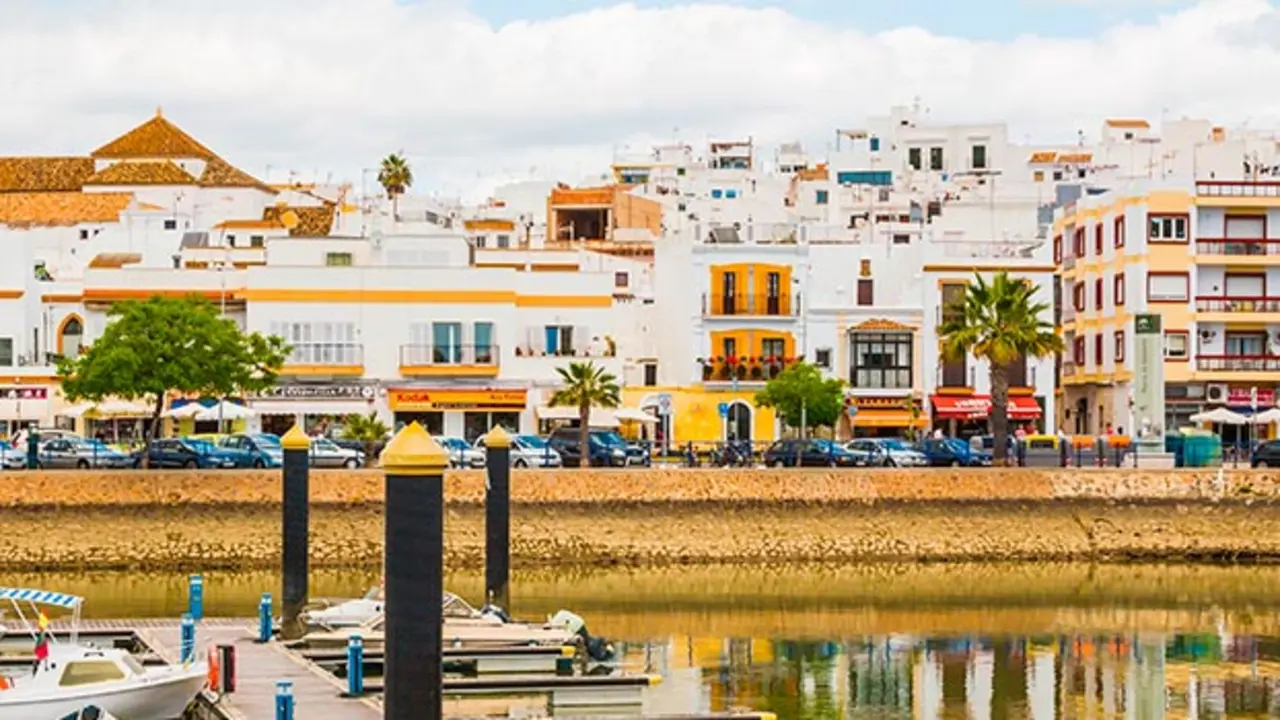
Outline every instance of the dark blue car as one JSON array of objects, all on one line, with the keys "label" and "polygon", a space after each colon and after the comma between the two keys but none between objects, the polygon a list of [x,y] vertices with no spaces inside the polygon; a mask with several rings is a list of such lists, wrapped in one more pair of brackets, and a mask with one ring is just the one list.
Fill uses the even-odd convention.
[{"label": "dark blue car", "polygon": [[969,444],[961,440],[953,438],[932,438],[921,441],[920,446],[932,467],[975,467],[990,466],[992,461],[992,455],[984,451],[974,451]]},{"label": "dark blue car", "polygon": [[[178,439],[161,439],[153,442],[147,452],[148,463],[151,468],[165,468],[212,469],[233,468],[237,465],[235,456],[223,451],[208,441],[186,438]],[[141,455],[135,462],[135,466],[141,466]]]}]

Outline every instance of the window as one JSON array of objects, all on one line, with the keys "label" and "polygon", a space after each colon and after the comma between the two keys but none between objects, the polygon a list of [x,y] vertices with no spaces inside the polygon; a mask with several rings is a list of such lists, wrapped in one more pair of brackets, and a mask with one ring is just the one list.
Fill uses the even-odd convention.
[{"label": "window", "polygon": [[761,347],[762,356],[767,358],[771,357],[776,358],[782,358],[786,356],[786,341],[782,338],[766,338],[762,340]]},{"label": "window", "polygon": [[471,245],[475,248],[482,249],[486,247],[486,236],[482,235],[478,235],[470,238]]},{"label": "window", "polygon": [[494,323],[487,321],[478,321],[473,324],[473,342],[474,356],[471,361],[479,365],[489,365],[496,363],[496,348],[493,343],[494,333]]},{"label": "window", "polygon": [[1104,306],[1104,286],[1102,278],[1096,278],[1094,284],[1094,306],[1095,310],[1102,310]]},{"label": "window", "polygon": [[1126,283],[1125,274],[1122,271],[1113,278],[1113,304],[1118,307],[1125,305]]},{"label": "window", "polygon": [[177,224],[176,219],[171,218],[163,220],[163,230],[177,230]]},{"label": "window", "polygon": [[1085,255],[1086,246],[1085,241],[1085,232],[1084,228],[1076,228],[1073,233],[1073,257],[1082,259]]},{"label": "window", "polygon": [[862,278],[858,280],[857,291],[857,304],[860,306],[869,306],[874,304],[874,280],[866,278]]},{"label": "window", "polygon": [[570,326],[545,326],[546,351],[548,355],[572,355],[574,351],[574,328]]},{"label": "window", "polygon": [[1245,216],[1229,215],[1225,218],[1224,225],[1225,238],[1231,240],[1260,240],[1266,238],[1266,216]]},{"label": "window", "polygon": [[888,186],[892,184],[892,171],[842,171],[837,174],[837,183],[841,185],[859,185]]},{"label": "window", "polygon": [[264,236],[260,235],[250,235],[250,248],[263,248],[265,240]]},{"label": "window", "polygon": [[849,381],[854,388],[910,389],[912,385],[913,352],[911,333],[854,333],[852,337],[852,364]]},{"label": "window", "polygon": [[830,369],[831,365],[831,348],[820,348],[815,351],[815,365],[821,368]]},{"label": "window", "polygon": [[896,233],[892,235],[892,243],[896,245],[901,245],[910,244],[911,238],[909,234],[903,233]]},{"label": "window", "polygon": [[729,337],[722,340],[722,356],[727,359],[737,357],[736,346],[736,338]]},{"label": "window", "polygon": [[357,365],[361,363],[360,348],[355,342],[356,324],[352,322],[271,322],[268,333],[281,337],[292,349],[285,364],[322,365]]},{"label": "window", "polygon": [[347,267],[353,264],[352,254],[348,252],[331,252],[326,254],[325,266],[336,267]]},{"label": "window", "polygon": [[815,203],[821,205],[825,205],[829,203],[829,191],[825,190],[817,190],[815,194]]},{"label": "window", "polygon": [[1063,257],[1062,253],[1063,249],[1063,239],[1061,235],[1056,235],[1053,239],[1053,258],[1055,264],[1061,264]]},{"label": "window", "polygon": [[1254,299],[1266,296],[1266,276],[1262,274],[1238,274],[1228,273],[1224,275],[1225,284],[1225,297],[1232,298]]},{"label": "window", "polygon": [[943,170],[944,162],[943,148],[939,147],[932,147],[930,150],[930,169],[937,171]]},{"label": "window", "polygon": [[985,145],[974,145],[971,149],[971,163],[972,169],[987,169],[987,149]]},{"label": "window", "polygon": [[1033,172],[1033,181],[1037,183],[1041,183],[1044,181],[1045,175],[1043,171],[1038,170]]},{"label": "window", "polygon": [[880,149],[880,139],[874,136],[869,138],[869,148],[871,152],[878,152]]},{"label": "window", "polygon": [[723,191],[717,188],[711,189],[711,199],[719,199],[723,197]]},{"label": "window", "polygon": [[1063,171],[1059,170],[1054,170],[1052,176],[1052,177],[1055,182],[1063,180]]},{"label": "window", "polygon": [[1237,357],[1258,357],[1266,354],[1267,342],[1267,337],[1265,333],[1253,333],[1227,332],[1224,341],[1225,355]]},{"label": "window", "polygon": [[624,271],[615,272],[615,279],[614,277],[615,288],[627,288],[629,285],[629,273]]},{"label": "window", "polygon": [[496,247],[498,248],[505,249],[510,247],[510,234],[500,234],[496,236]]},{"label": "window", "polygon": [[1073,307],[1077,312],[1081,312],[1085,310],[1086,301],[1085,292],[1085,286],[1083,282],[1075,283],[1072,287],[1072,295]]},{"label": "window", "polygon": [[915,170],[922,170],[922,149],[918,147],[913,147],[908,149],[908,163],[911,168]]},{"label": "window", "polygon": [[1164,355],[1165,359],[1176,360],[1188,360],[1189,333],[1187,331],[1166,331],[1164,334]]},{"label": "window", "polygon": [[83,228],[79,230],[79,239],[83,241],[89,239],[89,230]]},{"label": "window", "polygon": [[233,248],[237,246],[236,243],[236,237],[234,234],[230,234],[225,237],[226,246]]},{"label": "window", "polygon": [[1148,279],[1147,298],[1149,302],[1186,302],[1189,297],[1189,273],[1148,273]]},{"label": "window", "polygon": [[643,366],[643,384],[650,387],[658,385],[657,376],[658,367],[656,363],[645,363]]},{"label": "window", "polygon": [[83,325],[80,319],[74,316],[65,320],[59,332],[58,343],[58,353],[66,357],[75,357],[80,354],[83,338]]},{"label": "window", "polygon": [[1094,254],[1100,257],[1103,253],[1103,225],[1101,223],[1094,225]]},{"label": "window", "polygon": [[1184,243],[1188,242],[1187,228],[1188,224],[1188,215],[1151,215],[1149,219],[1149,241],[1159,243]]},{"label": "window", "polygon": [[1125,242],[1125,227],[1124,218],[1123,215],[1114,220],[1113,235],[1114,247],[1119,248],[1124,246]]},{"label": "window", "polygon": [[1104,362],[1104,352],[1103,337],[1100,333],[1094,336],[1094,363],[1095,367],[1101,367]]},{"label": "window", "polygon": [[1114,358],[1117,364],[1122,363],[1125,358],[1125,332],[1121,330],[1114,333]]},{"label": "window", "polygon": [[728,199],[735,199],[738,195],[738,191],[735,189],[727,189],[725,192],[725,197]]},{"label": "window", "polygon": [[7,367],[12,367],[14,364],[14,340],[11,338],[0,338],[0,366]]},{"label": "window", "polygon": [[65,666],[58,684],[63,687],[73,687],[122,680],[126,677],[124,672],[115,662],[107,660],[69,662]]},{"label": "window", "polygon": [[1085,361],[1085,340],[1084,336],[1074,337],[1072,344],[1072,350],[1073,360],[1076,365],[1079,366],[1083,365]]}]

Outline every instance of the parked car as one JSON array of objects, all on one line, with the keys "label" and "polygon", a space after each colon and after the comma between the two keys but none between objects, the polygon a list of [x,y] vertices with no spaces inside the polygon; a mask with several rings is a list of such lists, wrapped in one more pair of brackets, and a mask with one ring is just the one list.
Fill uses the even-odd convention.
[{"label": "parked car", "polygon": [[971,467],[990,466],[992,461],[991,454],[973,449],[969,443],[955,438],[932,438],[921,442],[921,449],[927,457],[931,466]]},{"label": "parked car", "polygon": [[[237,467],[236,456],[207,441],[190,438],[165,438],[154,441],[146,451],[147,463],[152,468],[224,469]],[[142,455],[140,452],[134,460],[134,467],[142,467]]]},{"label": "parked car", "polygon": [[363,466],[365,461],[364,451],[341,447],[333,441],[324,437],[319,437],[311,439],[310,450],[310,463],[312,467],[323,468],[358,468]]},{"label": "parked car", "polygon": [[[613,430],[593,429],[588,432],[588,465],[596,467],[615,467],[642,466],[649,464],[649,459],[643,449],[638,446],[629,444],[620,434]],[[581,467],[582,452],[580,446],[580,432],[578,428],[563,427],[555,429],[547,439],[547,443],[561,455],[564,466]]]},{"label": "parked car", "polygon": [[9,470],[19,470],[25,468],[27,457],[25,449],[16,448],[8,441],[0,441],[0,467]]},{"label": "parked car", "polygon": [[763,456],[765,464],[774,467],[852,467],[865,465],[866,458],[860,455],[856,455],[834,441],[826,439],[812,439],[806,440],[791,439],[777,441],[766,450]]},{"label": "parked car", "polygon": [[1280,467],[1280,440],[1271,440],[1259,444],[1254,450],[1251,456],[1251,467],[1258,468]]},{"label": "parked car", "polygon": [[485,456],[483,452],[471,446],[462,437],[448,436],[440,436],[435,439],[449,454],[450,467],[459,468],[485,468]]},{"label": "parked car", "polygon": [[[563,463],[560,453],[551,447],[547,441],[535,435],[517,435],[511,438],[510,459],[512,466],[517,468],[534,467],[548,468],[561,467]],[[476,439],[475,448],[481,452],[485,451],[484,436]]]},{"label": "parked car", "polygon": [[37,467],[46,469],[86,468],[125,468],[132,465],[132,458],[95,440],[76,440],[65,438],[55,438],[40,445],[37,457]]},{"label": "parked car", "polygon": [[220,449],[233,455],[237,467],[270,468],[282,467],[283,451],[279,436],[272,434],[233,434],[223,439],[219,445]]},{"label": "parked car", "polygon": [[886,454],[885,465],[892,467],[915,467],[928,466],[930,462],[928,456],[923,452],[918,444],[898,438],[882,438],[875,440]]},{"label": "parked car", "polygon": [[859,460],[857,464],[870,467],[874,466],[878,467],[887,465],[889,459],[887,451],[878,443],[874,440],[866,438],[852,440],[845,444],[845,449],[854,454]]}]

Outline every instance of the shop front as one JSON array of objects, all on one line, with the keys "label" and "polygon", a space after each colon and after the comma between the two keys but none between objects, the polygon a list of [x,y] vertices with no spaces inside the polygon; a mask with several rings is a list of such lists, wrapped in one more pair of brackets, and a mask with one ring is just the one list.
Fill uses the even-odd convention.
[{"label": "shop front", "polygon": [[[952,437],[969,437],[973,435],[985,435],[991,432],[989,418],[992,404],[989,395],[971,395],[957,396],[934,394],[931,398],[933,427]],[[1012,395],[1008,398],[1007,415],[1012,433],[1016,425],[1024,425],[1029,433],[1043,432],[1043,410],[1041,402],[1037,397],[1026,395]]]},{"label": "shop front", "polygon": [[282,435],[295,425],[299,425],[310,435],[333,435],[340,432],[346,417],[353,414],[366,415],[377,410],[377,386],[373,383],[352,382],[348,383],[322,384],[306,383],[282,384],[260,393],[250,400],[249,406],[255,413],[261,432]]},{"label": "shop front", "polygon": [[499,424],[513,433],[526,431],[524,417],[526,413],[528,397],[527,389],[479,388],[391,388],[386,395],[397,429],[415,421],[433,435],[460,437],[471,443]]},{"label": "shop front", "polygon": [[42,426],[51,415],[50,401],[51,397],[50,387],[45,386],[0,386],[0,438],[10,438],[20,429],[33,425]]},{"label": "shop front", "polygon": [[860,438],[892,437],[914,438],[928,427],[929,419],[921,407],[920,399],[913,397],[866,397],[854,395],[847,395],[845,400],[849,426],[853,437]]}]

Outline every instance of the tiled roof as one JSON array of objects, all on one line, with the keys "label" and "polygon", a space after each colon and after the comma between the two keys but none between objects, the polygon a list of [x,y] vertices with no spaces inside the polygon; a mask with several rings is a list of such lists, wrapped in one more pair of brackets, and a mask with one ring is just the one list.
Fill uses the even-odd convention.
[{"label": "tiled roof", "polygon": [[1150,129],[1150,123],[1144,119],[1138,118],[1110,118],[1105,121],[1107,126],[1115,128],[1146,129]]},{"label": "tiled roof", "polygon": [[168,159],[164,161],[124,161],[115,163],[94,174],[85,181],[84,185],[103,185],[126,186],[151,185],[195,185],[197,179]]},{"label": "tiled roof", "polygon": [[87,157],[0,157],[0,193],[9,192],[43,192],[80,190],[86,178],[94,173],[94,159]]},{"label": "tiled roof", "polygon": [[186,158],[211,159],[217,155],[165,118],[158,111],[154,117],[91,153],[92,157],[98,159]]},{"label": "tiled roof", "polygon": [[889,319],[874,318],[867,320],[856,326],[852,329],[859,331],[913,331],[914,328]]},{"label": "tiled roof", "polygon": [[336,209],[333,204],[327,203],[320,206],[291,206],[283,205],[266,208],[263,213],[263,220],[276,222],[289,228],[289,235],[295,237],[319,237],[328,236],[332,229]]},{"label": "tiled roof", "polygon": [[268,192],[275,193],[276,191],[249,174],[233,166],[221,158],[215,156],[207,161],[205,168],[199,179],[199,184],[204,187],[249,187],[258,188]]},{"label": "tiled roof", "polygon": [[271,219],[230,219],[221,222],[213,226],[213,229],[283,229],[284,225],[279,220]]},{"label": "tiled roof", "polygon": [[16,227],[51,226],[68,226],[83,223],[99,223],[116,222],[132,200],[134,194],[123,192],[89,193],[74,192],[48,192],[44,193],[0,193],[0,224]]}]

